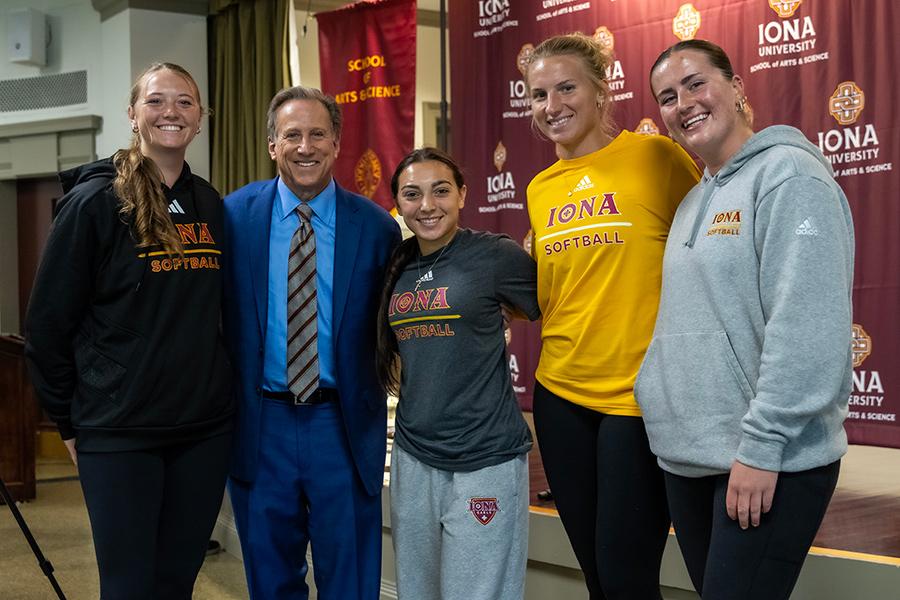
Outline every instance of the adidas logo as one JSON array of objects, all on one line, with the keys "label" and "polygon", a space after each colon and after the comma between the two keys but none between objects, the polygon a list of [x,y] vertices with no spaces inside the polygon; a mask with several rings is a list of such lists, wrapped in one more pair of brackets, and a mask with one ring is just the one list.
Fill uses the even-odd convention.
[{"label": "adidas logo", "polygon": [[185,212],[181,206],[176,199],[172,199],[174,200],[169,204],[168,209],[168,213],[179,214],[185,214]]},{"label": "adidas logo", "polygon": [[797,235],[803,235],[818,236],[819,234],[818,230],[814,227],[809,218],[807,218],[796,228],[795,233]]},{"label": "adidas logo", "polygon": [[584,175],[572,191],[573,193],[593,188],[595,186],[587,175]]},{"label": "adidas logo", "polygon": [[419,286],[423,283],[433,281],[434,277],[431,268],[425,274],[416,279],[415,286],[415,290],[418,291]]}]

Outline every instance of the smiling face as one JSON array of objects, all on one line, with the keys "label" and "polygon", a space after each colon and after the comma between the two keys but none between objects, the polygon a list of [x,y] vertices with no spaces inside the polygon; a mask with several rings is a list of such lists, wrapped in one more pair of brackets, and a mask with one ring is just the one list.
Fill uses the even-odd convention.
[{"label": "smiling face", "polygon": [[675,140],[701,157],[713,175],[733,156],[753,133],[752,129],[736,107],[744,96],[742,79],[735,75],[730,81],[702,52],[695,50],[684,50],[673,53],[655,68],[651,75],[651,86],[659,106],[662,119]]},{"label": "smiling face", "polygon": [[153,158],[159,158],[174,153],[183,156],[188,145],[198,133],[202,111],[198,92],[194,84],[184,76],[171,70],[163,68],[153,72],[145,77],[135,101],[128,109],[128,116],[131,121],[132,129],[136,129],[141,141],[141,150],[144,155]]},{"label": "smiling face", "polygon": [[275,120],[275,139],[269,139],[268,147],[271,159],[276,162],[279,175],[288,187],[300,200],[307,201],[319,194],[329,183],[332,177],[334,163],[339,153],[339,141],[334,132],[330,116],[325,106],[317,100],[289,100],[279,107]]},{"label": "smiling face", "polygon": [[558,157],[565,159],[579,157],[604,147],[610,140],[603,127],[603,118],[607,105],[601,92],[588,75],[586,65],[578,56],[564,54],[536,59],[530,66],[527,79],[530,90],[533,121],[541,133],[556,144]]},{"label": "smiling face", "polygon": [[466,194],[466,185],[458,188],[455,182],[453,173],[447,165],[435,160],[429,160],[411,164],[402,171],[398,179],[398,191],[395,199],[398,211],[407,226],[416,236],[421,254],[426,255],[433,253],[449,243],[458,229],[459,211],[463,208]]}]

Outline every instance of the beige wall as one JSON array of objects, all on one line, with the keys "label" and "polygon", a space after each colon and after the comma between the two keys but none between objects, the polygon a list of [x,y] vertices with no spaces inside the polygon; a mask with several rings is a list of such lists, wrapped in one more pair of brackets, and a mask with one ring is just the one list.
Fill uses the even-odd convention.
[{"label": "beige wall", "polygon": [[[88,102],[82,105],[42,110],[7,112],[0,113],[0,125],[86,114],[99,114],[101,91],[101,77],[91,76],[101,61],[102,51],[100,14],[92,8],[90,0],[1,0],[0,5],[0,48],[3,58],[0,62],[0,80],[26,78],[84,70],[88,70]],[[10,62],[7,58],[8,32],[7,23],[9,11],[28,7],[45,13],[51,30],[51,42],[47,49],[47,65],[42,67]]]},{"label": "beige wall", "polygon": [[[126,115],[129,92],[134,79],[153,61],[170,61],[184,65],[196,78],[204,99],[208,100],[207,41],[206,16],[137,9],[127,9],[102,22],[90,0],[3,0],[0,4],[0,48],[6,49],[8,38],[6,22],[10,10],[31,7],[45,13],[51,32],[46,67],[23,65],[0,59],[0,80],[27,78],[83,70],[87,71],[87,103],[58,108],[0,113],[0,125],[34,122],[54,118],[87,115],[100,115],[103,123],[96,139],[98,156],[106,156],[129,143],[131,134]],[[202,176],[209,178],[209,144],[208,129],[204,121],[204,131],[190,146],[187,157],[193,171]]]}]

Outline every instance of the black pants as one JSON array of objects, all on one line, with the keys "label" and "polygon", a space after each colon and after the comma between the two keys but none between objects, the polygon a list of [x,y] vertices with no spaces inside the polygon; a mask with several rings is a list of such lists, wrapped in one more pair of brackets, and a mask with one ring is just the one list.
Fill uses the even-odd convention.
[{"label": "black pants", "polygon": [[725,501],[729,474],[697,478],[689,478],[665,473],[665,481],[677,538],[693,584],[704,600],[777,600],[789,598],[803,563],[824,515],[837,481],[840,461],[804,472],[779,474],[770,511],[762,514],[759,526],[742,530],[737,522],[727,516]]},{"label": "black pants", "polygon": [[669,527],[669,520],[662,472],[650,450],[643,422],[639,417],[605,415],[576,405],[555,395],[538,383],[534,393],[534,420],[543,463],[559,514],[581,568],[592,600],[660,600],[659,571]]},{"label": "black pants", "polygon": [[99,571],[102,600],[189,600],[223,497],[229,457],[231,433],[195,442],[151,450],[112,452],[78,452],[80,478],[90,519]]}]

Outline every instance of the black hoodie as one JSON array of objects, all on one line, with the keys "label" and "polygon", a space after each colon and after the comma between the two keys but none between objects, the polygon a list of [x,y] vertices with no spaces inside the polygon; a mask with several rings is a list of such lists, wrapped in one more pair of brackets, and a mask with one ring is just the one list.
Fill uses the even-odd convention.
[{"label": "black hoodie", "polygon": [[25,355],[34,388],[46,412],[56,422],[64,439],[76,437],[79,451],[108,451],[142,449],[208,437],[230,430],[234,408],[227,361],[219,329],[222,282],[222,202],[217,192],[202,178],[192,175],[187,164],[171,189],[164,186],[170,215],[184,241],[184,258],[171,257],[157,247],[137,248],[129,225],[119,213],[119,202],[111,186],[116,173],[110,158],[59,174],[66,195],[61,199],[34,284],[25,322]]}]

